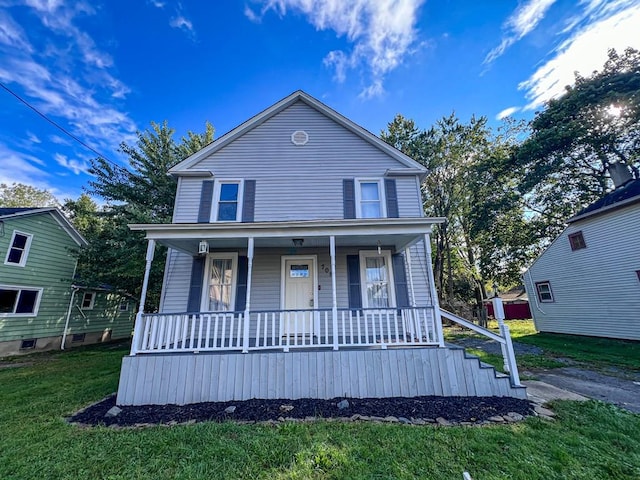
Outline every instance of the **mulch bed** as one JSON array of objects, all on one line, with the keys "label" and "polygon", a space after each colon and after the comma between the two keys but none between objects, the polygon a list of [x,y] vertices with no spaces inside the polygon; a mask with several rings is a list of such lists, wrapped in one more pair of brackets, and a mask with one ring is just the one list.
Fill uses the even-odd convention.
[{"label": "mulch bed", "polygon": [[[351,417],[357,414],[362,416],[382,418],[386,417],[432,419],[441,417],[452,423],[482,423],[491,417],[508,415],[511,411],[524,416],[533,414],[532,406],[528,400],[505,397],[444,397],[428,396],[408,398],[402,397],[358,399],[348,399],[349,407],[341,409],[336,405],[344,398],[337,398],[329,400],[311,399],[286,400],[280,399],[254,399],[245,401],[211,402],[183,405],[165,405],[121,406],[122,411],[115,417],[104,417],[108,410],[116,404],[116,397],[113,395],[73,415],[67,421],[83,425],[130,426],[142,424],[168,424],[210,421],[218,422],[231,421],[258,422],[262,421],[290,419]],[[226,413],[225,409],[232,406],[236,407],[233,413]]]}]

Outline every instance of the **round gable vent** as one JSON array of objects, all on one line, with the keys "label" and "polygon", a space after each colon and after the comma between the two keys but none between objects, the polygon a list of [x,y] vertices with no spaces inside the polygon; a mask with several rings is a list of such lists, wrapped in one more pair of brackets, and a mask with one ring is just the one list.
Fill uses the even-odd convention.
[{"label": "round gable vent", "polygon": [[300,130],[294,132],[291,136],[291,140],[293,144],[300,146],[305,145],[309,140],[309,136],[307,132]]}]

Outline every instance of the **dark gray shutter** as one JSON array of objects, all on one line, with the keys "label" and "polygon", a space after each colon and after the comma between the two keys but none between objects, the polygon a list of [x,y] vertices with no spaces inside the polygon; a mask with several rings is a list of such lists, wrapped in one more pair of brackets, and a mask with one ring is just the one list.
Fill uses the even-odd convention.
[{"label": "dark gray shutter", "polygon": [[347,255],[348,294],[349,304],[349,308],[353,309],[362,308],[362,300],[360,278],[360,272],[359,255]]},{"label": "dark gray shutter", "polygon": [[246,307],[247,284],[248,278],[248,257],[244,256],[238,256],[238,268],[236,292],[235,311],[244,311]]},{"label": "dark gray shutter", "polygon": [[398,200],[397,198],[396,179],[384,179],[387,213],[387,217],[392,218],[398,218],[399,216]]},{"label": "dark gray shutter", "polygon": [[343,192],[344,214],[344,219],[351,219],[356,218],[355,186],[355,181],[352,179],[343,179]]},{"label": "dark gray shutter", "polygon": [[240,220],[244,223],[249,223],[254,222],[255,202],[255,196],[256,180],[245,180],[244,184],[242,220]]},{"label": "dark gray shutter", "polygon": [[396,302],[396,307],[410,307],[407,278],[405,267],[405,260],[403,254],[393,254],[392,256],[393,272],[395,284]]},{"label": "dark gray shutter", "polygon": [[201,307],[202,291],[203,280],[205,261],[205,257],[194,257],[193,259],[190,284],[187,308],[187,312],[199,312]]},{"label": "dark gray shutter", "polygon": [[214,181],[204,180],[202,184],[198,216],[197,223],[209,223],[211,218],[211,211],[213,200]]}]

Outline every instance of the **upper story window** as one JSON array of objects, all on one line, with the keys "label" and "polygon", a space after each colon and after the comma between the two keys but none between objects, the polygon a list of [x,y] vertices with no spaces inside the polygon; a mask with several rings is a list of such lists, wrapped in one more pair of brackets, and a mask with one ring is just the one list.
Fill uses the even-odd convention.
[{"label": "upper story window", "polygon": [[215,202],[215,221],[240,221],[241,217],[243,184],[241,180],[223,180],[217,182],[214,194]]},{"label": "upper story window", "polygon": [[37,289],[18,287],[0,285],[0,317],[5,316],[32,316],[36,315],[38,310],[42,289]]},{"label": "upper story window", "polygon": [[578,231],[568,236],[570,244],[572,250],[577,250],[581,249],[586,248],[586,245],[582,231]]},{"label": "upper story window", "polygon": [[386,217],[384,195],[381,181],[376,179],[361,179],[356,181],[356,206],[358,218],[381,218]]},{"label": "upper story window", "polygon": [[10,246],[7,252],[4,263],[10,265],[25,266],[27,259],[33,235],[24,233],[18,231],[14,231],[10,242]]},{"label": "upper story window", "polygon": [[81,309],[85,309],[88,310],[93,309],[96,295],[95,292],[85,292],[83,296],[81,305]]},{"label": "upper story window", "polygon": [[550,282],[546,281],[544,282],[536,282],[535,286],[536,286],[537,295],[540,302],[549,303],[554,302],[553,294],[551,289]]}]

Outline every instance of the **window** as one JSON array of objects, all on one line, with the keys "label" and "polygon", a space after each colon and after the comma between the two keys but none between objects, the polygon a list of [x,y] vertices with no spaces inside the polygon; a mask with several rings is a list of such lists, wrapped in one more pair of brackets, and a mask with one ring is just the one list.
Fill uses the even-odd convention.
[{"label": "window", "polygon": [[36,345],[37,339],[28,339],[26,340],[22,340],[21,343],[20,349],[22,350],[31,349],[35,349]]},{"label": "window", "polygon": [[119,310],[122,311],[128,311],[129,309],[129,303],[126,301],[122,301],[119,305]]},{"label": "window", "polygon": [[243,187],[241,180],[234,180],[232,181],[220,181],[216,183],[216,190],[214,196],[217,201],[215,211],[215,221],[239,221],[241,212]]},{"label": "window", "polygon": [[391,261],[391,256],[389,250],[383,250],[379,255],[377,251],[360,251],[360,260],[363,306],[366,308],[385,308],[395,306],[395,300],[392,274],[390,269]]},{"label": "window", "polygon": [[93,309],[95,300],[95,292],[85,292],[83,296],[82,301],[81,308],[84,309],[88,310]]},{"label": "window", "polygon": [[386,216],[384,205],[383,191],[381,181],[376,179],[363,179],[361,180],[356,180],[356,194],[357,214],[358,218],[381,218]]},{"label": "window", "polygon": [[536,282],[536,287],[538,298],[540,302],[548,302],[546,303],[554,302],[554,300],[550,284],[547,280],[544,282]]},{"label": "window", "polygon": [[202,306],[203,311],[233,311],[235,306],[235,300],[234,295],[236,283],[238,257],[237,253],[217,253],[209,255],[207,270],[205,278],[205,290],[206,294]]},{"label": "window", "polygon": [[36,315],[39,306],[39,302],[42,290],[40,289],[33,289],[22,287],[4,286],[0,286],[0,316],[32,316]]},{"label": "window", "polygon": [[26,264],[28,254],[32,239],[32,235],[16,231],[14,231],[11,240],[10,245],[5,260],[5,264],[11,265],[22,266]]},{"label": "window", "polygon": [[72,337],[72,343],[84,342],[85,340],[86,335],[85,333],[82,333],[78,334],[73,334]]},{"label": "window", "polygon": [[578,231],[578,232],[571,234],[568,236],[572,251],[573,250],[577,250],[581,249],[586,248],[586,245],[582,231]]}]

